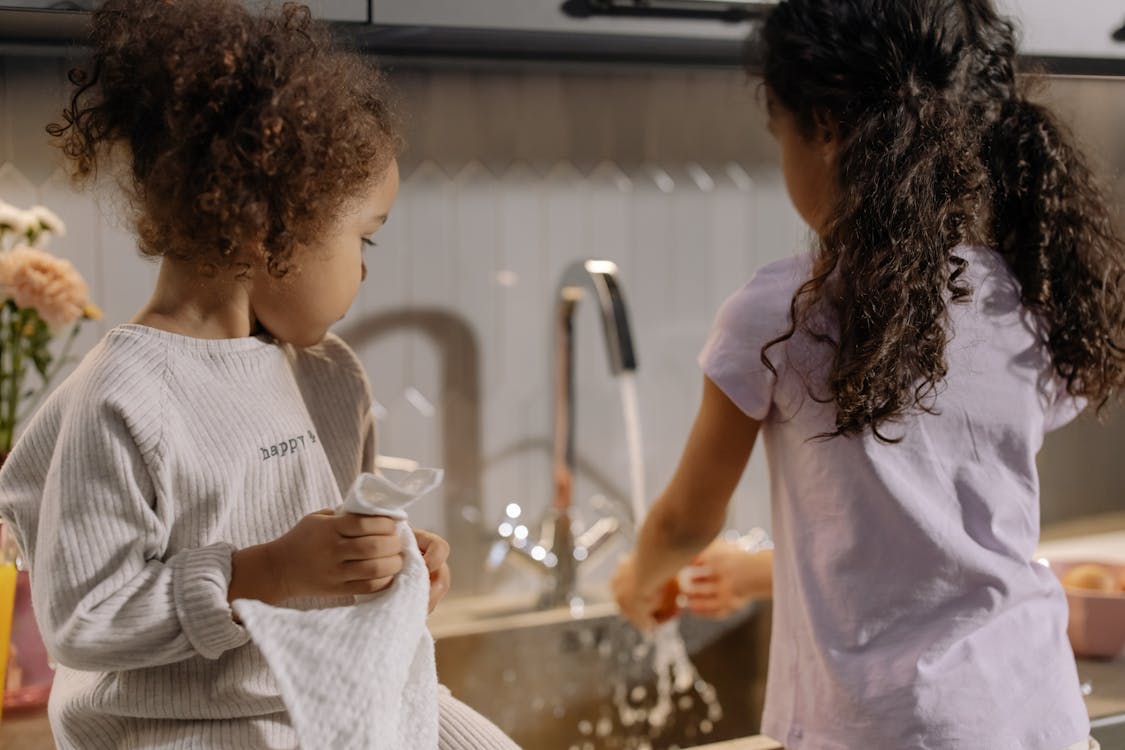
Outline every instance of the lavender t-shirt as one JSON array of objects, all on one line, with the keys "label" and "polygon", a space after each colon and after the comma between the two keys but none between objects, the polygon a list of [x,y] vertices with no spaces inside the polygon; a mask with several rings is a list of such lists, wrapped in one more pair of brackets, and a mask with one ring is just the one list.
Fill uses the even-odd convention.
[{"label": "lavender t-shirt", "polygon": [[1071,420],[1081,408],[1059,387],[1035,320],[1019,303],[1018,284],[1000,257],[988,249],[962,247],[956,253],[967,261],[972,300],[950,306],[952,337],[946,351],[950,371],[936,398],[936,414],[911,415],[882,431],[901,443],[883,444],[870,435],[819,441],[809,439],[834,429],[834,407],[809,397],[809,387],[822,396],[831,355],[802,333],[769,351],[779,373],[775,378],[760,362],[762,345],[787,329],[791,295],[810,273],[809,257],[788,259],[763,268],[723,306],[700,360],[705,373],[745,413],[759,421],[769,463],[774,537],[774,619],[763,730],[793,750],[1059,750],[1088,737],[1089,724],[1066,634],[1067,606],[1063,592],[1049,570],[1032,561],[1039,533],[1039,484],[1035,460],[1045,432]]}]

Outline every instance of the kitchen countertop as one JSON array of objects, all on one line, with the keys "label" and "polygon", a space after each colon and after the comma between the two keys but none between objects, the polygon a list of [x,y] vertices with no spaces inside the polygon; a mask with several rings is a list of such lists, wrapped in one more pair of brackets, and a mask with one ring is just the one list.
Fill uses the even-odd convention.
[{"label": "kitchen countertop", "polygon": [[693,750],[783,750],[781,745],[769,738],[764,736],[754,736],[741,739],[706,745],[697,747]]}]

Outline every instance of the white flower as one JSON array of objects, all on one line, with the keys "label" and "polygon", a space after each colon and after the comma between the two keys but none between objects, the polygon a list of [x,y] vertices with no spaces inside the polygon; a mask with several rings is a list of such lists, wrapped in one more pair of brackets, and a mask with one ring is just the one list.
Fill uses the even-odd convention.
[{"label": "white flower", "polygon": [[38,226],[38,218],[27,211],[21,210],[0,200],[0,234],[10,232],[18,236],[26,236],[31,229]]},{"label": "white flower", "polygon": [[49,232],[58,236],[65,236],[66,230],[65,224],[62,221],[55,213],[46,207],[41,205],[36,205],[24,212],[33,222],[32,229],[38,227],[40,231]]}]

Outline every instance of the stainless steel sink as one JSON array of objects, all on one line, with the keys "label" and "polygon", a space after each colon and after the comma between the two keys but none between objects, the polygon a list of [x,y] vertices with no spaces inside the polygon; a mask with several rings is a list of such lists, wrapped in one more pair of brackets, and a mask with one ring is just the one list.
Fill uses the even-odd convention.
[{"label": "stainless steel sink", "polygon": [[758,604],[722,624],[685,617],[680,624],[688,652],[701,678],[715,687],[723,715],[715,722],[694,690],[677,696],[678,709],[661,732],[654,732],[643,721],[628,727],[621,722],[613,697],[641,708],[655,696],[656,678],[649,660],[638,663],[634,657],[643,638],[616,615],[611,604],[589,604],[578,617],[569,609],[524,612],[508,603],[497,604],[502,616],[488,617],[489,606],[461,608],[471,616],[450,617],[430,624],[435,636],[439,678],[455,695],[494,721],[526,750],[627,750],[684,748],[754,734],[758,731],[764,693],[768,649],[770,612],[768,604]]}]

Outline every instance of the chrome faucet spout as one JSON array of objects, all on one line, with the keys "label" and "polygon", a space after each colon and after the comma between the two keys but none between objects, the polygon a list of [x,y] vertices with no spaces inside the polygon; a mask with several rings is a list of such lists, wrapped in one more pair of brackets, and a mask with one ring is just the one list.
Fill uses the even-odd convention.
[{"label": "chrome faucet spout", "polygon": [[[624,298],[618,278],[618,266],[609,260],[586,260],[573,263],[565,269],[559,283],[555,301],[560,318],[570,321],[579,302],[587,295],[593,296],[598,304],[610,369],[614,375],[636,370],[637,362]],[[563,333],[572,338],[572,328],[561,329],[556,327],[556,335]]]},{"label": "chrome faucet spout", "polygon": [[586,260],[573,263],[562,274],[555,299],[555,313],[553,339],[554,379],[554,447],[553,456],[555,487],[555,507],[565,511],[571,504],[573,470],[575,465],[574,445],[575,395],[574,317],[581,300],[591,296],[597,304],[606,347],[609,369],[614,376],[636,371],[637,361],[624,297],[617,275],[618,269],[615,263],[605,260]]}]

